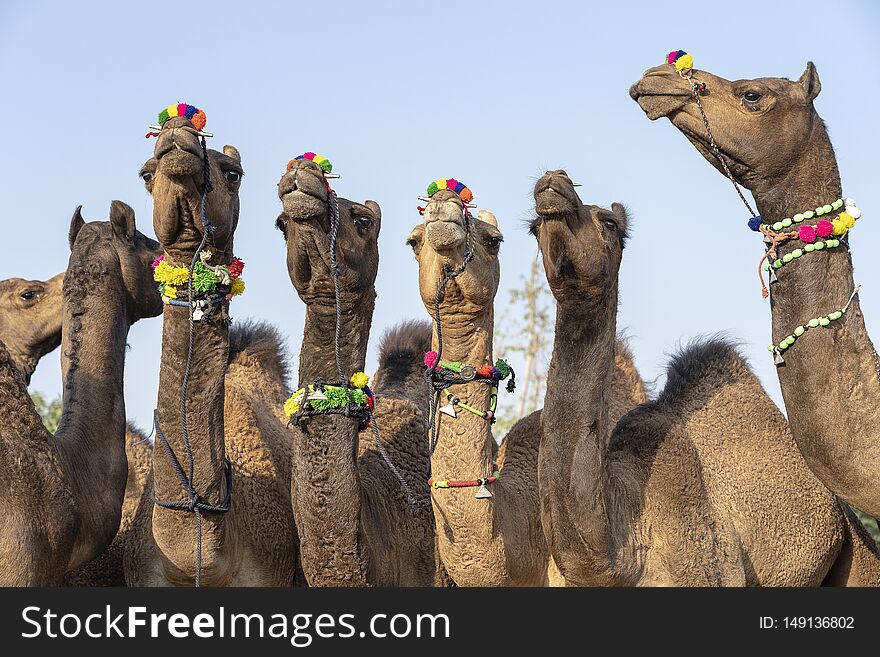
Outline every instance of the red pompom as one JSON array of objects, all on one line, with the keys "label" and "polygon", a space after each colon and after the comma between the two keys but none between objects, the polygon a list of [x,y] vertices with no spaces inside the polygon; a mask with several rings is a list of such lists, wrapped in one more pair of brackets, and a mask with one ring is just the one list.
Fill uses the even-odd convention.
[{"label": "red pompom", "polygon": [[476,371],[477,375],[483,378],[491,378],[493,370],[493,365],[484,365],[479,367]]},{"label": "red pompom", "polygon": [[424,359],[424,363],[427,368],[434,368],[437,362],[439,355],[434,351],[430,351],[425,353]]},{"label": "red pompom", "polygon": [[234,257],[231,263],[228,268],[233,279],[238,279],[241,275],[243,271],[245,263],[241,259]]},{"label": "red pompom", "polygon": [[816,238],[816,230],[813,226],[805,225],[800,227],[799,234],[799,239],[806,243],[811,243],[815,242]]},{"label": "red pompom", "polygon": [[829,237],[833,232],[833,225],[830,221],[823,219],[817,223],[815,227],[817,235],[822,238]]}]

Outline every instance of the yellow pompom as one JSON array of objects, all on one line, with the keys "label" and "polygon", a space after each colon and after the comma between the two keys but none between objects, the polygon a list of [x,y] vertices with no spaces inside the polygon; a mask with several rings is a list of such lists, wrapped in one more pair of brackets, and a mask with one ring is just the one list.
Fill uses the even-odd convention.
[{"label": "yellow pompom", "polygon": [[232,296],[237,296],[242,294],[245,290],[245,283],[243,279],[239,278],[232,281],[231,288],[231,292]]},{"label": "yellow pompom", "polygon": [[838,218],[843,224],[847,229],[852,228],[855,224],[855,219],[851,215],[846,212],[841,212]]},{"label": "yellow pompom", "polygon": [[350,380],[352,384],[355,388],[361,389],[365,387],[369,382],[369,376],[362,372],[358,372],[353,374]]},{"label": "yellow pompom", "polygon": [[301,395],[302,390],[299,390],[292,395],[284,404],[284,409],[285,415],[289,418],[299,411],[300,407],[296,400],[300,393]]},{"label": "yellow pompom", "polygon": [[177,287],[169,284],[165,284],[164,291],[164,296],[170,299],[177,299]]},{"label": "yellow pompom", "polygon": [[188,277],[188,272],[187,268],[181,267],[174,267],[162,260],[154,271],[154,281],[178,287],[187,283]]},{"label": "yellow pompom", "polygon": [[841,235],[846,232],[847,229],[843,221],[839,218],[837,218],[832,221],[833,229],[833,235]]},{"label": "yellow pompom", "polygon": [[693,59],[690,54],[686,54],[678,58],[674,63],[676,70],[681,71],[685,69],[689,69],[693,68]]}]

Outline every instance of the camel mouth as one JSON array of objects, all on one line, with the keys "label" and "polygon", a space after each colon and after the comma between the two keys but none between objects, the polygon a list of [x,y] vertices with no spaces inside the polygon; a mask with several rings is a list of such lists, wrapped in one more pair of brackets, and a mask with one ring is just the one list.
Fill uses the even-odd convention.
[{"label": "camel mouth", "polygon": [[[282,203],[284,214],[294,222],[301,223],[306,223],[329,216],[328,199],[320,196],[310,191],[298,188],[294,188],[281,194]],[[329,233],[329,220],[323,230]]]},{"label": "camel mouth", "polygon": [[425,241],[438,253],[448,252],[462,247],[467,239],[467,233],[464,223],[464,218],[459,208],[459,213],[455,216],[448,215],[429,217],[426,210],[425,215]]},{"label": "camel mouth", "polygon": [[[567,189],[563,192],[558,190],[550,183],[543,189],[535,193],[536,211],[540,217],[548,219],[554,219],[573,212],[576,212],[580,202],[574,199],[577,198],[573,188]],[[557,183],[557,186],[562,186]]]},{"label": "camel mouth", "polygon": [[171,150],[157,157],[157,172],[170,178],[177,179],[190,177],[194,179],[197,185],[200,185],[204,174],[204,164],[202,154],[180,148]]},{"label": "camel mouth", "polygon": [[666,65],[647,70],[642,78],[632,85],[629,90],[630,97],[637,103],[650,120],[656,120],[670,115],[682,109],[692,101],[693,97],[690,87],[684,79],[673,69]]}]

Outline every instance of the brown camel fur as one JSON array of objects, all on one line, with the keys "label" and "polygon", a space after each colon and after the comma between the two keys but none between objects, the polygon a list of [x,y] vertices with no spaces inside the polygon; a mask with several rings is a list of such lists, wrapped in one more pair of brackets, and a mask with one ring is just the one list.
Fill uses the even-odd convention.
[{"label": "brown camel fur", "polygon": [[568,585],[818,585],[824,581],[839,554],[848,561],[832,580],[864,585],[876,581],[880,566],[874,546],[861,540],[856,546],[847,537],[851,530],[837,501],[809,471],[786,427],[785,420],[736,349],[718,338],[689,345],[670,361],[666,385],[656,400],[633,409],[612,429],[604,401],[614,361],[619,266],[627,233],[627,215],[618,203],[608,210],[582,203],[565,171],[550,171],[535,186],[537,217],[533,224],[551,290],[557,301],[556,336],[547,383],[539,464],[542,522],[553,555]]},{"label": "brown camel fur", "polygon": [[[311,586],[430,586],[435,582],[436,568],[432,520],[427,497],[428,458],[424,441],[422,410],[390,389],[384,395],[376,394],[375,416],[387,453],[415,496],[413,511],[401,485],[374,446],[371,430],[359,438],[357,420],[335,414],[308,418],[300,429],[294,425],[292,495],[301,542],[302,568]],[[276,222],[286,241],[288,271],[294,287],[307,308],[299,372],[299,387],[319,381],[338,382],[334,349],[336,308],[328,242],[331,197],[321,168],[309,160],[300,159],[282,176],[278,187],[284,210]],[[337,251],[342,329],[340,347],[341,366],[346,377],[363,370],[376,293],[374,284],[378,266],[378,236],[381,224],[381,208],[373,201],[359,203],[340,198]]]},{"label": "brown camel fur", "polygon": [[46,281],[31,281],[15,278],[0,281],[0,336],[11,356],[25,377],[26,384],[30,384],[30,379],[40,358],[57,348],[61,342],[61,315],[63,272]]},{"label": "brown camel fur", "polygon": [[[246,380],[250,373],[243,369],[235,398],[226,394],[225,383],[230,346],[229,326],[217,316],[228,306],[225,301],[206,320],[194,322],[193,366],[188,384],[187,419],[194,466],[193,488],[209,505],[222,505],[227,493],[226,460],[231,464],[234,492],[228,514],[206,512],[203,517],[202,584],[210,586],[292,585],[296,569],[296,536],[285,473],[289,450],[289,435],[271,408],[278,390],[266,391]],[[203,180],[203,157],[198,138],[190,121],[180,116],[167,121],[158,137],[153,156],[140,171],[154,200],[154,229],[172,266],[189,266],[202,239],[203,227],[198,214]],[[129,585],[190,585],[195,582],[197,554],[197,525],[195,513],[145,504],[138,510],[125,554],[125,577]],[[181,427],[180,398],[188,349],[189,315],[186,308],[166,305],[163,318],[163,341],[158,406],[158,425],[174,452],[188,470]],[[205,201],[205,216],[216,228],[207,241],[211,265],[230,264],[233,253],[233,235],[239,219],[239,188],[242,175],[240,155],[236,149],[226,145],[222,152],[208,150],[212,188]],[[158,443],[153,457],[153,481],[156,498],[167,502],[188,498],[163,448]],[[224,401],[231,411],[224,414]]]},{"label": "brown camel fur", "polygon": [[54,436],[44,428],[28,396],[23,376],[18,372],[4,347],[0,356],[0,401],[4,420],[0,425],[0,481],[4,482],[5,517],[0,537],[0,550],[4,565],[0,572],[0,585],[59,585],[65,572],[95,557],[106,548],[117,532],[127,473],[124,448],[125,416],[122,386],[126,339],[130,326],[139,319],[158,315],[162,305],[150,274],[150,265],[160,247],[136,230],[134,212],[122,202],[112,202],[109,222],[85,223],[78,207],[70,227],[71,257],[63,288],[62,372],[64,377],[63,412],[58,430]]},{"label": "brown camel fur", "polygon": [[[540,524],[536,471],[537,448],[540,435],[540,412],[536,412],[519,422],[506,437],[503,474],[491,487],[491,499],[475,499],[476,488],[432,489],[431,494],[440,560],[452,580],[459,586],[547,585],[549,556]],[[490,213],[480,213],[485,219],[466,218],[463,201],[453,191],[441,190],[432,196],[425,211],[425,222],[417,226],[407,238],[419,264],[419,289],[427,311],[433,318],[437,286],[447,265],[456,268],[463,262],[467,242],[466,221],[473,232],[473,260],[446,287],[441,301],[442,359],[480,366],[491,361],[495,294],[499,283],[498,253],[502,237]],[[488,421],[460,409],[456,418],[436,412],[438,442],[431,458],[431,474],[437,479],[473,479],[488,476],[498,450]],[[480,383],[452,386],[448,391],[476,409],[489,409],[491,387]],[[438,338],[435,325],[431,346],[436,351]]]},{"label": "brown camel fur", "polygon": [[[867,333],[857,294],[844,317],[826,329],[809,331],[784,353],[785,364],[777,368],[790,428],[809,467],[827,487],[854,506],[871,515],[880,516],[880,382],[880,361]],[[717,144],[738,182],[752,191],[761,217],[772,223],[841,198],[842,191],[836,159],[824,124],[812,104],[822,87],[812,61],[797,81],[775,78],[729,81],[704,71],[693,70],[694,78],[708,86],[702,102]],[[778,271],[778,282],[771,285],[772,337],[777,343],[801,324],[843,307],[854,290],[852,262],[847,235],[838,248],[811,253]],[[669,64],[649,69],[629,91],[651,120],[666,116],[717,169],[722,166],[708,144],[703,122],[688,85]],[[780,258],[802,245],[796,239],[780,248]],[[810,225],[825,217],[817,217],[803,222]]]}]

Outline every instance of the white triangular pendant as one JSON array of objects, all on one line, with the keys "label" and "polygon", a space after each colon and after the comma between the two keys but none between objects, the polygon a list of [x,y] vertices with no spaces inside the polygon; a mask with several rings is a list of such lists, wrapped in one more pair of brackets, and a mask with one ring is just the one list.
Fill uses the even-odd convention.
[{"label": "white triangular pendant", "polygon": [[485,484],[482,484],[478,490],[475,496],[476,499],[484,499],[492,497],[492,493],[488,489]]},{"label": "white triangular pendant", "polygon": [[774,364],[778,366],[779,365],[784,364],[784,359],[780,351],[777,349],[775,352],[774,360]]},{"label": "white triangular pendant", "polygon": [[439,411],[456,419],[457,415],[454,405],[452,403],[448,403],[440,408]]},{"label": "white triangular pendant", "polygon": [[771,266],[769,278],[769,282],[772,284],[777,282],[778,278],[774,270]]}]

